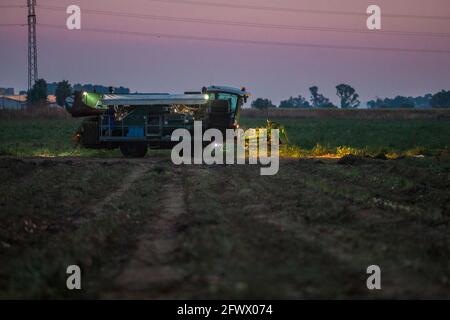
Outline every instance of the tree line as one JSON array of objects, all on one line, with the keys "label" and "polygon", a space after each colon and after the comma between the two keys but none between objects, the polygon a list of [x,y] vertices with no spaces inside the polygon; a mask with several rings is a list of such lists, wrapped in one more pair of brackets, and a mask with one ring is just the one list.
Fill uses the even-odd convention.
[{"label": "tree line", "polygon": [[394,98],[386,98],[382,99],[378,98],[377,99],[368,101],[367,104],[369,108],[450,108],[450,91],[443,90],[434,94],[427,93],[423,96],[413,97],[397,96]]},{"label": "tree line", "polygon": [[[48,94],[56,96],[56,103],[61,106],[65,106],[64,105],[66,98],[72,95],[74,91],[84,91],[101,93],[102,94],[111,92],[111,87],[95,84],[81,84],[77,83],[72,86],[67,80],[63,80],[59,82],[48,83],[43,79],[38,79],[35,83],[32,88],[28,94],[28,101],[32,104],[46,103]],[[120,94],[125,94],[130,93],[130,89],[121,86],[114,88],[114,92]]]},{"label": "tree line", "polygon": [[[367,101],[368,108],[450,108],[450,91],[443,90],[435,94],[427,94],[423,96],[415,97],[408,97],[398,96],[394,98],[386,98]],[[308,100],[300,94],[296,97],[291,97],[286,100],[281,101],[278,107],[281,108],[339,108],[335,105],[329,99],[319,92],[319,89],[316,85],[309,88],[311,96]],[[340,84],[336,86],[336,94],[339,98],[340,102],[340,108],[345,109],[351,109],[358,108],[361,103],[355,89],[351,86],[347,84]],[[258,109],[277,108],[270,99],[262,98],[258,98],[252,102],[251,106]]]},{"label": "tree line", "polygon": [[[74,91],[84,91],[102,93],[110,93],[111,87],[95,84],[74,84],[73,86],[66,80],[58,82],[47,83],[44,79],[40,79],[35,82],[33,87],[28,94],[28,101],[32,104],[45,103],[49,94],[54,94],[58,105],[63,106],[66,98],[72,95]],[[394,98],[378,98],[367,102],[368,108],[426,108],[430,107],[437,108],[450,108],[450,91],[443,90],[434,94],[427,94],[423,96],[415,97],[410,97],[398,96]],[[279,108],[339,108],[320,92],[318,86],[313,86],[309,88],[311,96],[308,100],[301,95],[289,98],[280,102]],[[340,102],[340,108],[345,109],[351,109],[358,108],[360,104],[359,96],[354,88],[347,84],[340,84],[336,86],[336,94],[339,98]],[[258,98],[251,103],[252,108],[264,109],[276,107],[271,100],[264,98]],[[115,93],[124,94],[130,93],[130,89],[121,86],[113,89]]]}]

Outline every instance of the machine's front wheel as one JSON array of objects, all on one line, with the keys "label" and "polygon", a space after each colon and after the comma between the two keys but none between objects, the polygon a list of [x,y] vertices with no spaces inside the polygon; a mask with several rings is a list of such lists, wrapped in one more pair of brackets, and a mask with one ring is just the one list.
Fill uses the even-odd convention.
[{"label": "machine's front wheel", "polygon": [[143,157],[146,155],[147,151],[148,148],[146,143],[138,142],[130,142],[126,143],[122,143],[120,146],[120,150],[122,154],[126,157],[131,158],[138,158]]}]

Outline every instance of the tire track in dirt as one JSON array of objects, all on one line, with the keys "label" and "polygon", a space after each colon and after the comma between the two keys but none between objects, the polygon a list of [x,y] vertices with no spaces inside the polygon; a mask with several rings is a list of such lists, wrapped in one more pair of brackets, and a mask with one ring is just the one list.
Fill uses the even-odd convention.
[{"label": "tire track in dirt", "polygon": [[[316,247],[321,253],[330,257],[346,271],[342,275],[352,280],[352,274],[356,275],[364,273],[367,266],[371,264],[364,251],[372,245],[388,248],[398,246],[393,242],[370,243],[366,238],[359,238],[351,240],[342,236],[342,232],[349,230],[357,234],[363,231],[365,227],[354,223],[361,219],[369,218],[358,214],[369,210],[365,207],[365,203],[349,198],[342,197],[340,192],[329,192],[314,185],[313,181],[323,181],[336,185],[342,184],[341,180],[337,181],[328,176],[322,176],[320,172],[314,172],[308,171],[299,176],[303,177],[298,183],[303,191],[314,190],[318,199],[330,198],[329,199],[349,201],[354,212],[352,220],[342,221],[343,225],[323,224],[314,225],[300,220],[294,224],[284,217],[265,213],[249,216],[260,223],[272,226],[282,232],[289,232],[293,238]],[[402,272],[401,265],[385,264],[387,272],[391,272],[386,277],[385,283],[389,283],[383,290],[383,297],[396,297],[408,294],[413,294],[415,286],[428,286],[427,290],[431,296],[439,297],[446,293],[437,284],[429,285],[428,279],[419,272],[410,269]],[[370,296],[363,285],[350,287],[351,293],[360,296]],[[370,213],[389,219],[381,208],[370,203]],[[393,223],[395,217],[391,217],[390,220],[383,223]],[[375,263],[386,261],[378,257]],[[264,203],[264,198],[258,201]],[[309,180],[312,183],[304,183]]]},{"label": "tire track in dirt", "polygon": [[165,294],[169,294],[170,290],[184,278],[184,273],[181,269],[173,267],[172,262],[179,246],[180,240],[180,236],[177,230],[180,221],[186,213],[186,208],[183,188],[181,178],[181,169],[174,169],[174,172],[163,187],[161,191],[162,196],[159,202],[157,216],[152,218],[142,233],[138,238],[138,242],[136,248],[129,261],[122,271],[116,278],[113,284],[113,291],[105,296],[105,298],[146,299],[155,298],[159,299],[164,298]]},{"label": "tire track in dirt", "polygon": [[106,204],[113,206],[111,203],[113,199],[119,198],[128,191],[133,183],[138,179],[144,175],[148,168],[141,164],[139,164],[124,180],[123,179],[119,188],[113,192],[108,194],[105,198],[98,203],[94,204],[89,209],[93,212],[97,214],[102,213],[103,209]]},{"label": "tire track in dirt", "polygon": [[[119,198],[128,191],[135,181],[144,175],[148,168],[142,163],[139,163],[131,172],[131,173],[122,180],[120,186],[114,191],[106,195],[100,202],[96,202],[80,208],[77,211],[77,213],[82,212],[87,212],[92,213],[96,216],[102,215],[105,211],[104,209],[106,205],[113,208],[119,210],[114,206],[113,200]],[[89,222],[91,215],[81,215],[77,214],[75,218],[73,219],[73,223],[77,225],[81,225]]]}]

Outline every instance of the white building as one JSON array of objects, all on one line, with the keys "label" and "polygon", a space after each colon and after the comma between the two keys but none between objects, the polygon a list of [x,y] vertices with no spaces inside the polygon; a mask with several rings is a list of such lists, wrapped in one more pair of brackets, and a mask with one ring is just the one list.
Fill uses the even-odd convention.
[{"label": "white building", "polygon": [[[14,110],[22,109],[26,108],[27,104],[27,96],[25,95],[0,95],[0,109],[16,109]],[[56,97],[53,95],[48,95],[47,98],[47,105],[50,107],[58,107],[57,103],[56,102]]]},{"label": "white building", "polygon": [[22,109],[26,107],[27,96],[25,95],[0,95],[0,109]]}]

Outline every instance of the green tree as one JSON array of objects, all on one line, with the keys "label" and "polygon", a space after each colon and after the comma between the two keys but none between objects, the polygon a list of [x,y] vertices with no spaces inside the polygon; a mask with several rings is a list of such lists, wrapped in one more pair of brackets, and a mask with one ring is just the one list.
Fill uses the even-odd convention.
[{"label": "green tree", "polygon": [[56,101],[59,106],[64,106],[65,103],[65,99],[71,95],[72,93],[72,88],[68,81],[67,80],[63,80],[57,84],[55,92],[56,100]]},{"label": "green tree", "polygon": [[47,82],[43,79],[38,79],[30,90],[28,94],[28,100],[31,104],[44,103],[46,102],[47,98]]},{"label": "green tree", "polygon": [[359,96],[356,92],[354,88],[349,85],[345,84],[340,84],[336,87],[337,93],[337,95],[340,99],[341,104],[341,108],[345,109],[350,108],[357,108],[360,104]]},{"label": "green tree", "polygon": [[318,86],[314,86],[310,88],[309,89],[311,93],[311,98],[310,98],[312,106],[316,108],[322,108],[335,107],[330,101],[330,100],[323,95],[318,92]]},{"label": "green tree", "polygon": [[307,100],[306,102],[306,99],[300,95],[297,97],[291,97],[287,100],[285,100],[281,101],[279,107],[282,108],[310,108],[311,106]]},{"label": "green tree", "polygon": [[261,109],[274,108],[275,106],[270,99],[258,98],[252,102],[251,107],[254,108]]},{"label": "green tree", "polygon": [[450,91],[447,91],[443,90],[433,95],[431,99],[431,106],[435,108],[450,108]]},{"label": "green tree", "polygon": [[385,108],[383,109],[390,108],[414,108],[416,107],[415,102],[415,98],[410,97],[398,96],[394,97],[396,98],[386,98],[382,99],[378,98],[375,100],[368,101],[367,104],[370,108]]},{"label": "green tree", "polygon": [[332,108],[337,109],[338,107],[331,102],[326,102],[328,103],[325,103],[319,106],[318,108],[328,108],[328,109]]}]

